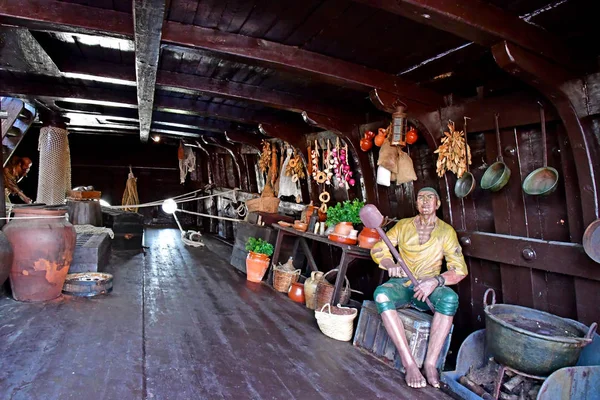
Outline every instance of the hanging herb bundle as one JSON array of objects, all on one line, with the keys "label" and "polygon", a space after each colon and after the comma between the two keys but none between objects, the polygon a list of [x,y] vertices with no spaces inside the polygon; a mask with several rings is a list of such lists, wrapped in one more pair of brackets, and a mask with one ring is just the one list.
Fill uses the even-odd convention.
[{"label": "hanging herb bundle", "polygon": [[262,173],[266,173],[268,170],[270,165],[271,159],[271,146],[269,142],[265,140],[262,140],[262,150],[259,161],[259,169]]},{"label": "hanging herb bundle", "polygon": [[[456,131],[454,122],[449,120],[448,127],[448,132],[444,132],[444,136],[441,140],[441,144],[438,149],[433,152],[438,154],[438,160],[436,164],[436,171],[439,177],[442,177],[446,171],[454,172],[459,179],[466,172],[467,164],[471,165],[471,153],[470,148],[465,141],[464,131]],[[465,154],[465,145],[466,147],[466,154]]]}]

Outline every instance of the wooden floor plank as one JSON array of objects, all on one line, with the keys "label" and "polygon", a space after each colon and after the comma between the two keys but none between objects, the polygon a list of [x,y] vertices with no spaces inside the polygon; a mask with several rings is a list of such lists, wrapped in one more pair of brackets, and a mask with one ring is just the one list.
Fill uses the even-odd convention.
[{"label": "wooden floor plank", "polygon": [[399,372],[352,347],[350,343],[334,341],[321,334],[311,311],[295,303],[266,285],[247,282],[244,275],[229,265],[230,248],[206,238],[207,247],[191,249],[183,246],[176,230],[146,230],[145,243],[149,248],[145,254],[131,255],[115,254],[107,270],[115,275],[113,294],[95,299],[64,297],[45,304],[18,303],[5,295],[0,300],[0,399],[64,399],[68,398],[101,399],[272,399],[373,399],[377,398],[414,399],[443,399],[448,397],[433,388],[414,390],[406,387]]}]

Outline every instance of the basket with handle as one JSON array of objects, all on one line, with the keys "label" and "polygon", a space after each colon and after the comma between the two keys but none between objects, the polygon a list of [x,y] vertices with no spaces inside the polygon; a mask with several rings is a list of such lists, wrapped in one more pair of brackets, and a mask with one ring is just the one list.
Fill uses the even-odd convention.
[{"label": "basket with handle", "polygon": [[300,268],[292,271],[286,270],[282,268],[278,265],[273,267],[273,285],[274,289],[278,291],[283,293],[287,293],[293,283],[298,281],[301,272]]},{"label": "basket with handle", "polygon": [[342,341],[348,341],[352,339],[354,329],[353,322],[357,315],[357,309],[346,307],[342,307],[339,303],[337,307],[326,304],[319,309],[315,311],[315,317],[319,327],[323,334],[334,339]]},{"label": "basket with handle", "polygon": [[277,213],[280,201],[280,199],[276,197],[262,197],[253,199],[246,201],[246,206],[249,212],[256,212]]},{"label": "basket with handle", "polygon": [[[322,280],[318,283],[316,293],[316,309],[320,309],[324,305],[332,302],[333,298],[334,286],[326,280],[328,275],[334,272],[338,272],[338,269],[333,269],[325,273]],[[350,298],[351,290],[350,286],[349,281],[345,276],[345,283],[340,294],[339,304],[347,304]]]}]

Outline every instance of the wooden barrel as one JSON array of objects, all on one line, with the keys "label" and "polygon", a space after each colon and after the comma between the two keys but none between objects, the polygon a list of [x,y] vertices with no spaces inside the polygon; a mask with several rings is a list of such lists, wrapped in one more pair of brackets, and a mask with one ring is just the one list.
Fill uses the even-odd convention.
[{"label": "wooden barrel", "polygon": [[67,203],[69,217],[69,221],[74,225],[81,225],[88,224],[96,226],[102,226],[102,210],[99,201],[93,200],[68,200]]}]

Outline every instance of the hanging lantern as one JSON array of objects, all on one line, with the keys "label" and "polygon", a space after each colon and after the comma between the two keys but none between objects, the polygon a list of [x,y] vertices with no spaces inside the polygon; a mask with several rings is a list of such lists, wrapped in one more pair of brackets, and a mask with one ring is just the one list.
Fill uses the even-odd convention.
[{"label": "hanging lantern", "polygon": [[405,146],[406,144],[407,120],[407,116],[404,112],[405,108],[404,106],[397,106],[396,111],[392,115],[392,134],[391,145],[396,146]]}]

